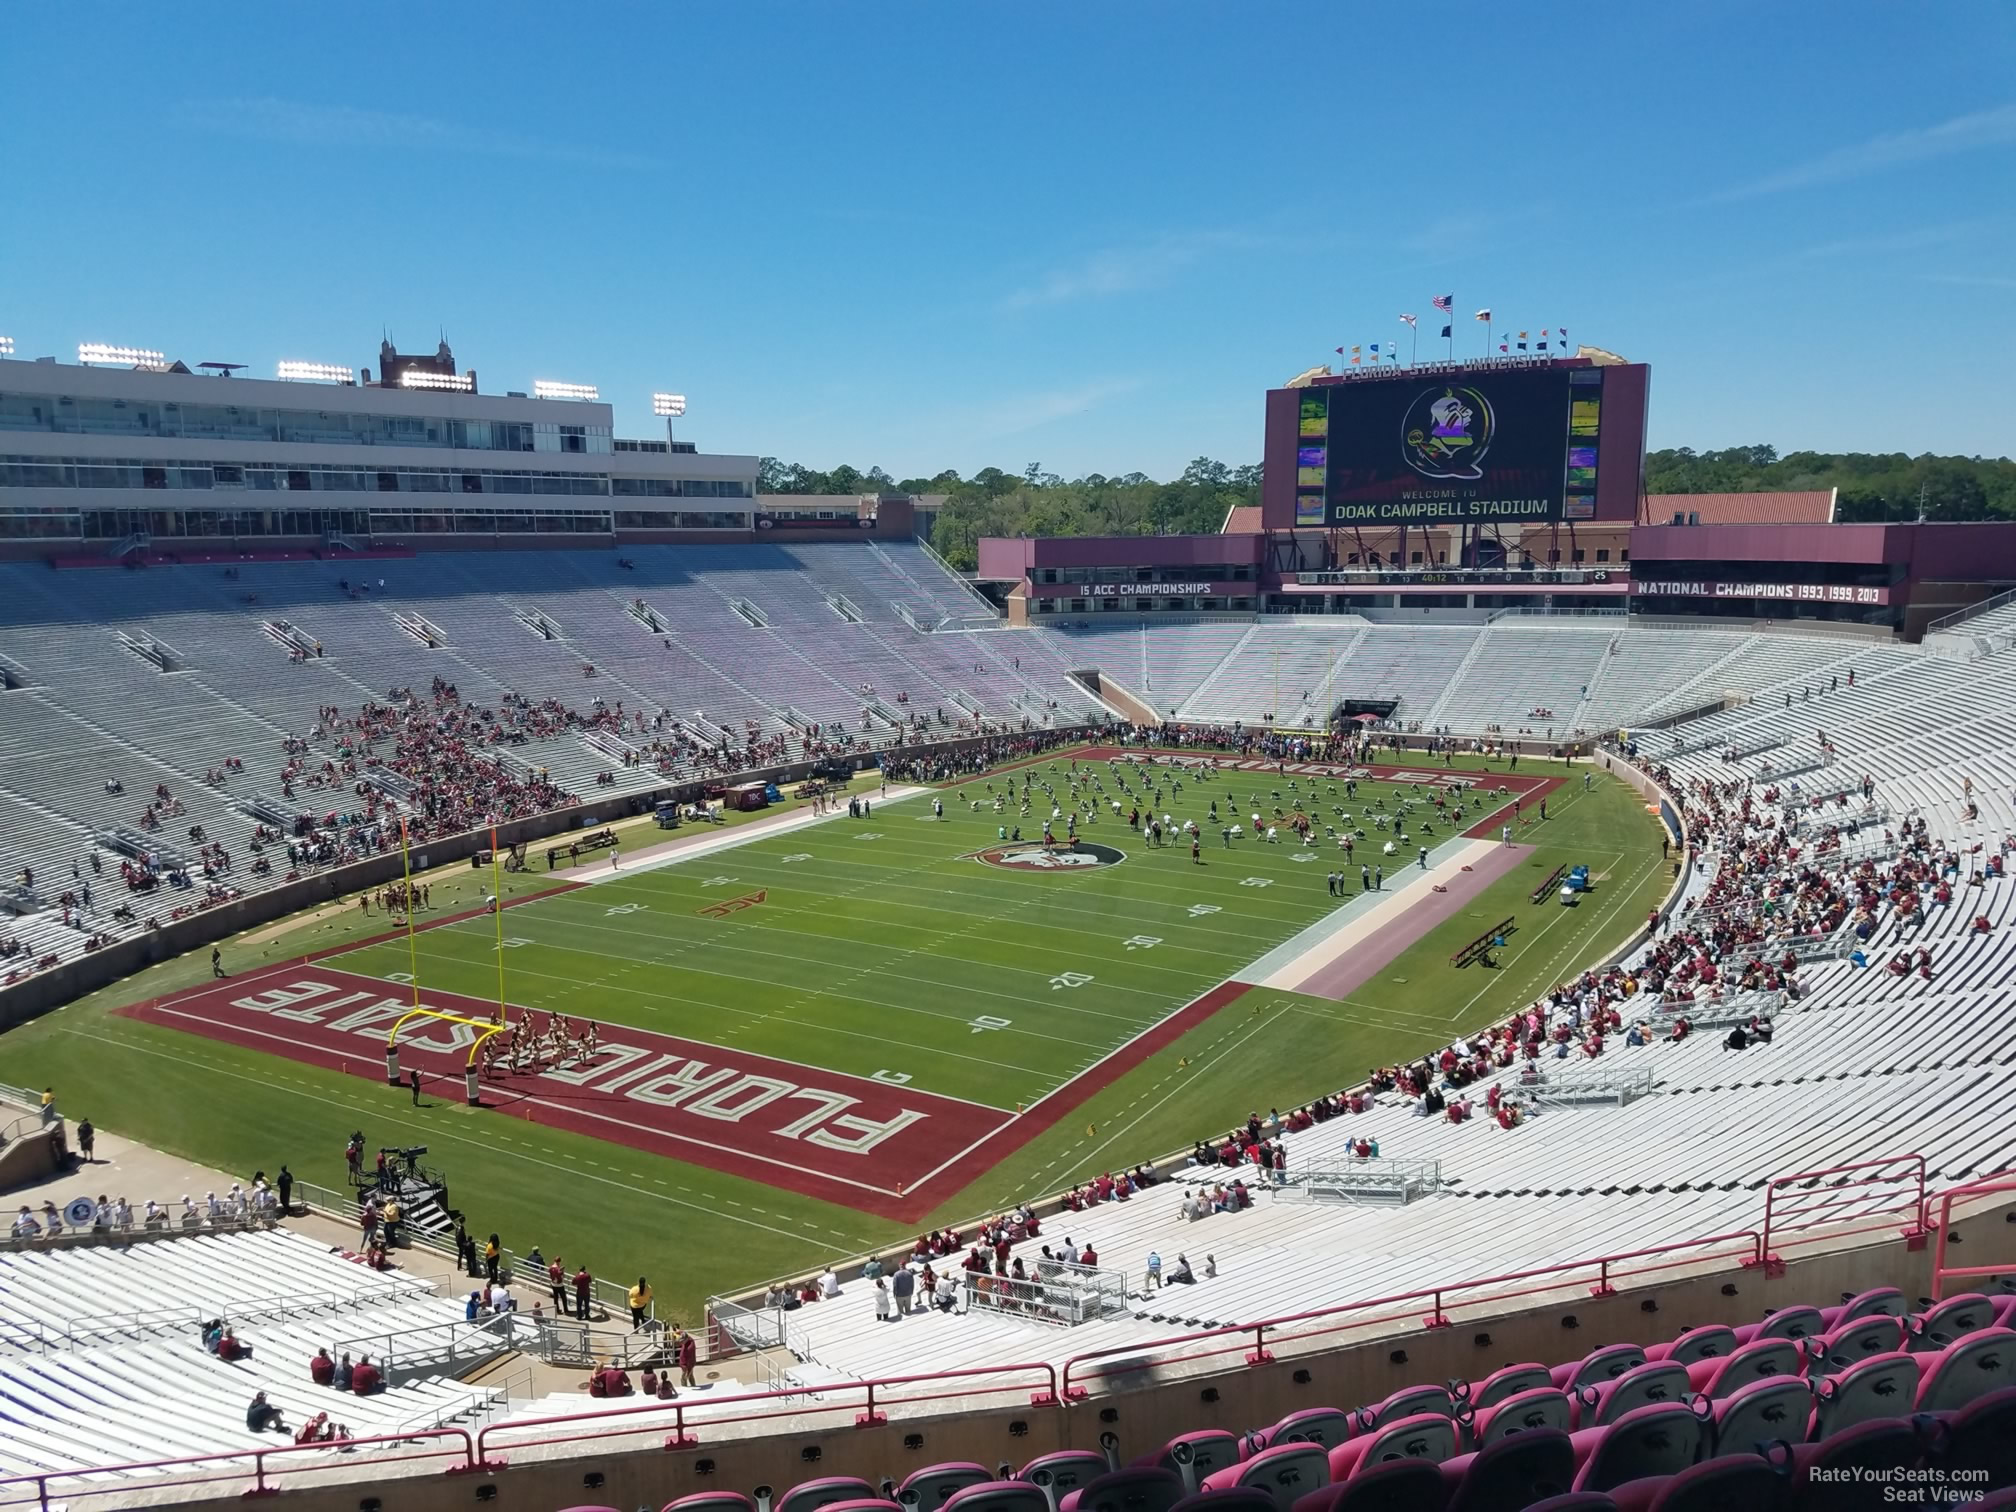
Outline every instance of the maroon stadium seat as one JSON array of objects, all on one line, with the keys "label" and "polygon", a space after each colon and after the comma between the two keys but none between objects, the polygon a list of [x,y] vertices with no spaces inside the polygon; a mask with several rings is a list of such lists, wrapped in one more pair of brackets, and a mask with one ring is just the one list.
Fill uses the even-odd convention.
[{"label": "maroon stadium seat", "polygon": [[1554,1384],[1573,1394],[1578,1388],[1611,1380],[1648,1361],[1645,1350],[1636,1344],[1617,1344],[1602,1347],[1585,1356],[1581,1361],[1554,1366],[1550,1373]]},{"label": "maroon stadium seat", "polygon": [[1498,1512],[1507,1507],[1525,1507],[1541,1499],[1574,1489],[1575,1455],[1570,1436],[1557,1430],[1537,1429],[1495,1441],[1472,1454],[1444,1462],[1441,1468],[1449,1498],[1444,1512]]},{"label": "maroon stadium seat", "polygon": [[993,1473],[976,1462],[949,1462],[920,1469],[904,1479],[895,1498],[905,1508],[920,1512],[935,1512],[960,1489],[993,1480]]},{"label": "maroon stadium seat", "polygon": [[1329,1457],[1334,1451],[1316,1443],[1304,1442],[1275,1445],[1240,1463],[1213,1473],[1203,1483],[1202,1490],[1214,1492],[1245,1488],[1263,1491],[1270,1497],[1276,1512],[1286,1512],[1301,1496],[1331,1483]]},{"label": "maroon stadium seat", "polygon": [[1989,1327],[1966,1334],[1926,1362],[1915,1405],[1919,1412],[1949,1412],[1963,1408],[1982,1396],[2016,1384],[2016,1331]]},{"label": "maroon stadium seat", "polygon": [[1458,1426],[1454,1419],[1430,1412],[1402,1418],[1373,1429],[1327,1451],[1328,1479],[1339,1482],[1364,1471],[1367,1467],[1396,1460],[1420,1460],[1435,1464],[1455,1457],[1462,1447]]},{"label": "maroon stadium seat", "polygon": [[1295,1504],[1292,1512],[1439,1512],[1447,1493],[1439,1467],[1427,1461],[1395,1460],[1365,1467],[1349,1479],[1304,1495]]},{"label": "maroon stadium seat", "polygon": [[1688,1372],[1691,1388],[1717,1400],[1754,1381],[1777,1376],[1800,1376],[1804,1374],[1805,1357],[1799,1342],[1787,1339],[1760,1339],[1737,1349],[1725,1357],[1703,1359],[1689,1366]]},{"label": "maroon stadium seat", "polygon": [[1168,1512],[1189,1493],[1183,1478],[1171,1469],[1137,1467],[1107,1472],[1064,1497],[1059,1505],[1059,1512]]},{"label": "maroon stadium seat", "polygon": [[1944,1349],[1960,1337],[1995,1325],[1997,1304],[1993,1299],[1979,1293],[1967,1293],[1950,1298],[1919,1315],[1915,1321],[1913,1342],[1909,1347],[1915,1352],[1932,1352]]},{"label": "maroon stadium seat", "polygon": [[1807,1440],[1813,1416],[1814,1390],[1812,1383],[1800,1376],[1783,1376],[1749,1382],[1713,1403],[1715,1426],[1712,1453],[1721,1456],[1763,1452],[1769,1444],[1779,1441],[1795,1443]]},{"label": "maroon stadium seat", "polygon": [[1051,1503],[1043,1491],[1028,1481],[1014,1480],[991,1480],[956,1491],[945,1504],[941,1512],[1051,1512]]},{"label": "maroon stadium seat", "polygon": [[[1939,1446],[1939,1463],[1949,1474],[1948,1484],[1956,1489],[1973,1486],[2016,1487],[2016,1387],[1995,1390],[1979,1397],[1942,1420],[1942,1437]],[[1980,1478],[1962,1480],[1962,1474]]]},{"label": "maroon stadium seat", "polygon": [[1478,1413],[1517,1393],[1553,1384],[1549,1367],[1533,1363],[1523,1363],[1506,1366],[1494,1372],[1474,1387],[1458,1392]]},{"label": "maroon stadium seat", "polygon": [[1547,1427],[1569,1430],[1574,1427],[1574,1407],[1566,1395],[1558,1389],[1548,1386],[1520,1392],[1501,1401],[1497,1406],[1480,1410],[1472,1420],[1471,1438],[1477,1445],[1518,1432]]},{"label": "maroon stadium seat", "polygon": [[1578,1468],[1572,1489],[1609,1491],[1632,1480],[1674,1474],[1706,1457],[1712,1440],[1712,1423],[1705,1408],[1686,1403],[1665,1403],[1636,1408],[1608,1426],[1585,1430],[1572,1436]]},{"label": "maroon stadium seat", "polygon": [[1903,1295],[1897,1288],[1888,1286],[1869,1289],[1851,1296],[1844,1296],[1843,1302],[1836,1306],[1822,1309],[1823,1325],[1830,1331],[1863,1317],[1881,1314],[1901,1316],[1908,1312]]},{"label": "maroon stadium seat", "polygon": [[1914,1409],[1924,1357],[1897,1350],[1865,1356],[1814,1383],[1816,1399],[1812,1438],[1818,1439],[1864,1422],[1901,1416]]},{"label": "maroon stadium seat", "polygon": [[1646,1361],[1613,1380],[1584,1388],[1574,1398],[1574,1428],[1578,1430],[1614,1422],[1628,1412],[1644,1405],[1684,1400],[1692,1388],[1687,1368],[1675,1361]]},{"label": "maroon stadium seat", "polygon": [[1688,1329],[1673,1340],[1647,1348],[1646,1355],[1647,1360],[1663,1360],[1690,1366],[1702,1360],[1722,1358],[1731,1354],[1740,1346],[1734,1329],[1722,1324],[1709,1324]]}]

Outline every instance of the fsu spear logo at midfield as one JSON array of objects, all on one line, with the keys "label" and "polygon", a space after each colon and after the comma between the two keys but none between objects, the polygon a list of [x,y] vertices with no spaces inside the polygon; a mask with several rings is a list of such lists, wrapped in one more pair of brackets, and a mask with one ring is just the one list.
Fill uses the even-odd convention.
[{"label": "fsu spear logo at midfield", "polygon": [[1115,865],[1126,859],[1125,853],[1111,846],[1081,840],[1047,849],[1039,843],[1013,843],[998,845],[973,853],[972,858],[988,865],[1020,870],[1056,872],[1093,869]]},{"label": "fsu spear logo at midfield", "polygon": [[1481,463],[1495,435],[1495,419],[1489,402],[1479,390],[1469,387],[1440,387],[1424,391],[1410,406],[1403,422],[1403,453],[1409,466],[1427,478],[1473,480],[1481,478]]}]

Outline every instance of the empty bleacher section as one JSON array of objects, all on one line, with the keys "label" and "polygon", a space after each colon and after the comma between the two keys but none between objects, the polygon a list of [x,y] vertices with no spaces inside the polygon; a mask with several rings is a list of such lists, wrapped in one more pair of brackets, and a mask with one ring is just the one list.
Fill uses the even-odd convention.
[{"label": "empty bleacher section", "polygon": [[[0,692],[0,865],[11,938],[36,959],[73,952],[134,922],[107,916],[125,898],[118,865],[151,858],[184,904],[270,885],[294,869],[356,854],[386,832],[329,828],[329,815],[356,812],[367,821],[433,801],[388,771],[401,763],[382,719],[362,751],[358,712],[369,706],[438,710],[447,696],[470,716],[453,735],[493,780],[471,770],[468,799],[435,824],[518,816],[575,796],[644,792],[699,775],[769,766],[817,752],[863,755],[895,743],[1105,718],[1046,636],[1007,633],[975,610],[983,601],[919,548],[849,542],[817,546],[438,554],[413,558],[59,571],[37,564],[0,564],[0,652],[11,669]],[[210,845],[231,856],[199,878]],[[275,862],[286,841],[302,840],[300,854]],[[416,745],[407,766],[440,759]],[[80,911],[60,921],[64,893]],[[382,790],[359,802],[359,781]]]},{"label": "empty bleacher section", "polygon": [[[502,1341],[471,1347],[461,1305],[437,1294],[424,1282],[377,1272],[292,1231],[269,1229],[244,1232],[180,1234],[128,1243],[0,1250],[0,1477],[242,1450],[261,1441],[246,1425],[246,1407],[261,1390],[294,1429],[320,1411],[347,1425],[354,1437],[404,1433],[474,1421],[502,1399],[494,1390],[464,1385],[450,1374],[503,1353]],[[362,1396],[313,1385],[307,1364],[319,1347],[385,1361],[390,1354],[383,1390]],[[213,1318],[229,1326],[251,1353],[229,1362],[205,1350],[201,1329]]]}]

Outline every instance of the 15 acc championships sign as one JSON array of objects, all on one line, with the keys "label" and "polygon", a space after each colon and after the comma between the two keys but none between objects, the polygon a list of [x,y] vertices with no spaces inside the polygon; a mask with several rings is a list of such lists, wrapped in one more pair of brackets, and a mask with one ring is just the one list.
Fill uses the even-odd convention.
[{"label": "15 acc championships sign", "polygon": [[1029,592],[1031,597],[1090,599],[1150,597],[1249,596],[1259,591],[1254,582],[1193,582],[1144,583],[1030,583]]}]

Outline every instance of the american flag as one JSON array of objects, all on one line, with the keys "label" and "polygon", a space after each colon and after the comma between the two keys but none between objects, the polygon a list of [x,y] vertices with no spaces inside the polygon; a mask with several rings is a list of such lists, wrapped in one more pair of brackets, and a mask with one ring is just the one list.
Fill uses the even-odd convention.
[{"label": "american flag", "polygon": [[1434,297],[1432,301],[1434,308],[1445,313],[1451,312],[1453,304],[1453,293],[1447,295]]}]

